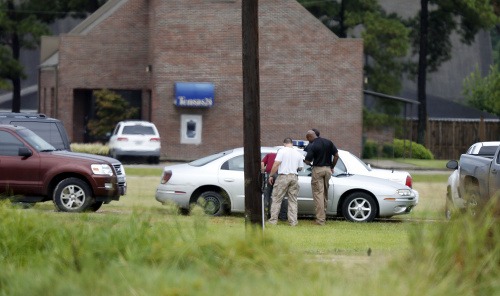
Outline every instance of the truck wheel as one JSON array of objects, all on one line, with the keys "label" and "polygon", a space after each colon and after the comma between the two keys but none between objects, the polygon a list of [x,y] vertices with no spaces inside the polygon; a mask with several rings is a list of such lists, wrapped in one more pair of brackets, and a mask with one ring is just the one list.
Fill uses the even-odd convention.
[{"label": "truck wheel", "polygon": [[67,178],[59,182],[54,190],[53,201],[55,205],[60,211],[69,212],[81,212],[86,211],[93,202],[89,185],[85,182],[80,179],[76,178]]},{"label": "truck wheel", "polygon": [[451,220],[452,217],[456,215],[453,214],[457,211],[456,210],[453,204],[451,194],[451,190],[449,186],[447,189],[447,192],[445,206],[445,216],[446,220]]},{"label": "truck wheel", "polygon": [[344,217],[348,220],[354,222],[369,222],[373,221],[377,214],[377,206],[375,202],[372,197],[368,194],[363,192],[354,192],[349,195],[345,200],[342,206],[342,212]]},{"label": "truck wheel", "polygon": [[465,197],[467,210],[472,216],[476,215],[479,209],[480,203],[479,205],[480,200],[480,196],[479,189],[477,186],[468,186]]}]

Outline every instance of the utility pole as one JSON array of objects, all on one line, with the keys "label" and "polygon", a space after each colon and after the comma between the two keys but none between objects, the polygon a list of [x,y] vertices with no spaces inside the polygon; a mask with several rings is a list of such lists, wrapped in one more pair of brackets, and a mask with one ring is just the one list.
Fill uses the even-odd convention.
[{"label": "utility pole", "polygon": [[243,105],[244,137],[244,167],[245,189],[245,224],[250,222],[255,226],[262,222],[262,199],[260,167],[261,154],[260,149],[260,98],[259,75],[258,30],[258,0],[242,0],[242,57],[243,79]]}]

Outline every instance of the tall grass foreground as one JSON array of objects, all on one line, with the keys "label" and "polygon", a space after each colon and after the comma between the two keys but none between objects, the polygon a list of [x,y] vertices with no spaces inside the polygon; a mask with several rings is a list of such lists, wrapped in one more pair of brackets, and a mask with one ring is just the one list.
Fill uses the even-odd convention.
[{"label": "tall grass foreground", "polygon": [[231,235],[223,238],[207,226],[210,218],[195,210],[187,221],[173,217],[163,220],[146,212],[135,212],[125,218],[107,215],[54,213],[17,209],[5,202],[0,205],[0,295],[215,295],[219,294],[250,295],[330,295],[341,293],[353,295],[494,295],[499,291],[500,249],[500,230],[497,219],[489,212],[477,217],[466,215],[449,222],[424,224],[417,227],[409,227],[411,246],[407,253],[393,258],[381,268],[373,269],[371,265],[339,265],[329,261],[313,260],[304,253],[290,251],[285,242],[249,229],[247,235],[235,237]]}]

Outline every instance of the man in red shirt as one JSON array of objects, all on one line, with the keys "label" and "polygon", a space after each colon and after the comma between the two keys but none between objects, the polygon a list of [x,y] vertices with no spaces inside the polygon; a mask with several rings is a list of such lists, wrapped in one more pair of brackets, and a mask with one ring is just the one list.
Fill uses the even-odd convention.
[{"label": "man in red shirt", "polygon": [[[268,179],[276,157],[277,153],[269,153],[264,156],[261,162],[261,172],[265,174],[264,182],[265,186],[264,191],[264,197],[266,216],[268,220],[270,218],[271,198],[273,189],[272,185],[268,184]],[[288,201],[287,199],[283,199],[279,215],[279,219],[283,221],[287,221],[287,215]],[[275,180],[277,178],[277,174],[274,177]]]}]

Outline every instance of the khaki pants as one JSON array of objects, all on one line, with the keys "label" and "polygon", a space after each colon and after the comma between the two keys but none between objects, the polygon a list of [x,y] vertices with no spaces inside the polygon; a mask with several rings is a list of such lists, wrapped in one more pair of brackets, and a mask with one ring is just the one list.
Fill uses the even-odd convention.
[{"label": "khaki pants", "polygon": [[278,214],[279,214],[283,198],[286,196],[288,197],[288,221],[290,225],[294,226],[298,224],[297,217],[297,198],[299,191],[298,176],[294,174],[290,174],[286,175],[279,175],[274,184],[272,193],[271,216],[268,223],[276,224],[278,219]]},{"label": "khaki pants", "polygon": [[313,199],[315,203],[315,207],[316,221],[319,224],[324,224],[326,220],[326,213],[328,197],[329,180],[330,180],[332,173],[331,168],[326,166],[320,167],[314,167],[314,165],[312,169],[311,188],[312,186]]}]

